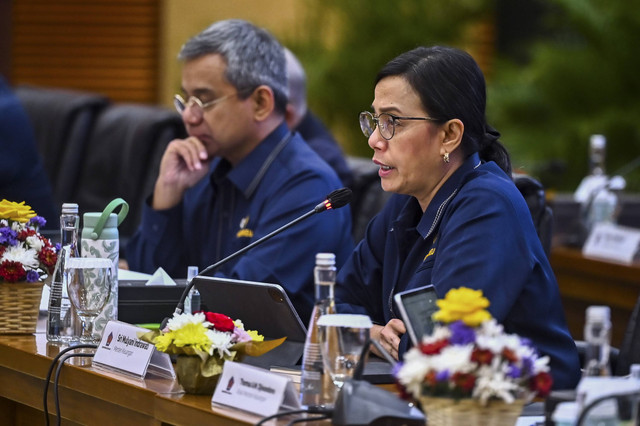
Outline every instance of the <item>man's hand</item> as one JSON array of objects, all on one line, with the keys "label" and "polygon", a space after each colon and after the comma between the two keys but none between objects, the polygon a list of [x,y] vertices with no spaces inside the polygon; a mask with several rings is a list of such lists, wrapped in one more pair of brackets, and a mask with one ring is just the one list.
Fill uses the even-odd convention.
[{"label": "man's hand", "polygon": [[[394,359],[398,360],[398,349],[401,337],[406,331],[404,324],[400,319],[391,319],[385,326],[377,325],[373,325],[370,333],[370,337],[379,341],[383,348],[387,350]],[[373,345],[371,350],[377,355],[382,357],[382,354],[378,353],[377,349]]]},{"label": "man's hand", "polygon": [[158,210],[171,208],[180,203],[185,191],[192,187],[204,177],[208,172],[211,161],[203,143],[195,137],[191,136],[186,139],[175,139],[167,147],[161,161],[159,175],[155,185],[152,204],[152,208]]}]

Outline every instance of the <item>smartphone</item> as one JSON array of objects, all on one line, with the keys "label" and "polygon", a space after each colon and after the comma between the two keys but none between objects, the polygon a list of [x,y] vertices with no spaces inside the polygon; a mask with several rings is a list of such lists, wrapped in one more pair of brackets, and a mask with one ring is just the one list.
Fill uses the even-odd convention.
[{"label": "smartphone", "polygon": [[412,343],[415,347],[420,342],[423,336],[431,334],[434,327],[434,322],[431,315],[438,310],[436,302],[437,296],[433,285],[426,286],[397,293],[394,298],[397,309],[404,323]]}]

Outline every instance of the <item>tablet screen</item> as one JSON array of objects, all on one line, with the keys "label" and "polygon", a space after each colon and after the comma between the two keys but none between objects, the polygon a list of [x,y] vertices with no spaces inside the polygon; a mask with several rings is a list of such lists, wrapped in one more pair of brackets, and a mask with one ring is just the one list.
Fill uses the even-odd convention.
[{"label": "tablet screen", "polygon": [[398,293],[394,297],[395,301],[413,345],[417,345],[421,340],[424,335],[428,335],[432,333],[434,324],[432,317],[433,313],[437,311],[438,307],[436,303],[437,297],[434,287],[431,285]]}]

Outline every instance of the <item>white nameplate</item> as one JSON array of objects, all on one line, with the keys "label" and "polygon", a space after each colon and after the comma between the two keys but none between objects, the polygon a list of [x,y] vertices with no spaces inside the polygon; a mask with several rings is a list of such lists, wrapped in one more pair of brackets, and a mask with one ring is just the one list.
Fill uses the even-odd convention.
[{"label": "white nameplate", "polygon": [[583,254],[587,256],[601,258],[627,264],[631,264],[639,247],[640,241],[640,229],[624,227],[608,223],[603,223],[595,225],[583,247]]},{"label": "white nameplate", "polygon": [[291,379],[282,375],[276,374],[260,368],[236,362],[227,361],[224,364],[222,373],[212,398],[212,402],[232,407],[264,416],[269,416],[277,413],[281,409],[300,409],[300,404]]},{"label": "white nameplate", "polygon": [[149,330],[119,321],[109,321],[104,329],[102,339],[95,354],[93,361],[96,365],[126,372],[141,378],[145,376],[148,371],[163,376],[171,378],[176,378],[169,356],[156,350],[153,344],[140,340],[137,336],[137,332],[148,332]]}]

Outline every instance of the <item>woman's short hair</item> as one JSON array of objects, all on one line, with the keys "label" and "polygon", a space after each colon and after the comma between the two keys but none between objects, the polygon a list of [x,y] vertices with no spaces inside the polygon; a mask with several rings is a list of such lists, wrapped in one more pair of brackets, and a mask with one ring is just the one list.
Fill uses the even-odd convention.
[{"label": "woman's short hair", "polygon": [[241,98],[247,98],[259,85],[265,85],[271,88],[274,94],[276,110],[284,115],[288,98],[288,92],[286,66],[284,51],[282,45],[266,30],[243,20],[233,19],[216,22],[197,35],[187,41],[182,47],[178,56],[179,60],[188,61],[207,54],[219,54],[225,59],[227,66],[225,77],[237,90]]},{"label": "woman's short hair", "polygon": [[456,118],[464,122],[464,132],[462,142],[462,148],[466,157],[477,151],[484,161],[495,161],[510,177],[511,166],[508,152],[498,140],[500,134],[486,123],[486,89],[484,76],[476,62],[468,53],[455,48],[439,46],[419,47],[398,56],[386,64],[377,75],[376,84],[385,77],[400,76],[404,78],[419,96],[424,107],[429,116],[444,121]]}]

